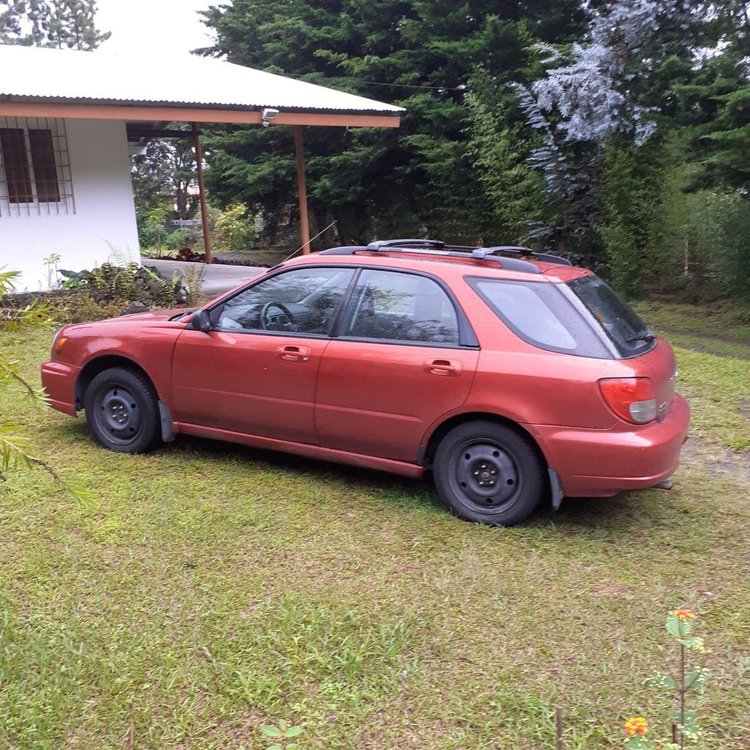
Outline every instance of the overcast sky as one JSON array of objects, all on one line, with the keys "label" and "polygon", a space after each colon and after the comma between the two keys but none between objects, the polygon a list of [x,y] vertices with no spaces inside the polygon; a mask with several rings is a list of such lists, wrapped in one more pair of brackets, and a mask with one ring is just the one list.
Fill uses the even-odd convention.
[{"label": "overcast sky", "polygon": [[100,47],[112,51],[126,50],[132,53],[140,49],[151,53],[159,53],[167,57],[171,54],[183,52],[210,44],[212,40],[196,11],[220,4],[220,0],[98,0],[97,27],[103,31],[111,31],[112,37]]}]

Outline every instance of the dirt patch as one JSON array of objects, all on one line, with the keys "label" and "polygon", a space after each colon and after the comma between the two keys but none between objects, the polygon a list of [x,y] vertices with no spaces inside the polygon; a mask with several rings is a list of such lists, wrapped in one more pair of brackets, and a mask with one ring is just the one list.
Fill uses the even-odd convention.
[{"label": "dirt patch", "polygon": [[[698,437],[691,437],[682,448],[681,461],[682,466],[690,467],[699,464],[704,465],[710,478],[732,481],[750,487],[750,453],[735,451],[715,444]],[[750,408],[747,413],[743,413],[750,421]]]}]

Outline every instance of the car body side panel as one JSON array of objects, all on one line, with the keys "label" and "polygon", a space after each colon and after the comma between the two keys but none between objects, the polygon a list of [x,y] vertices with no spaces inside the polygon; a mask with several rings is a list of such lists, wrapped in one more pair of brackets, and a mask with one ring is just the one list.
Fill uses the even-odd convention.
[{"label": "car body side panel", "polygon": [[598,378],[620,370],[609,361],[581,358],[539,350],[526,353],[517,352],[512,355],[501,351],[482,350],[473,388],[466,406],[473,411],[484,411],[500,414],[517,423],[551,424],[607,430],[615,424],[615,417],[600,395],[597,382]]},{"label": "car body side panel", "polygon": [[328,461],[391,473],[410,478],[420,478],[425,470],[414,463],[404,462],[343,450],[338,450],[310,444],[276,439],[262,436],[217,429],[201,425],[187,424],[178,424],[181,433],[190,435],[233,442],[267,450],[276,450],[317,460]]},{"label": "car body side panel", "polygon": [[[67,326],[63,334],[67,341],[54,359],[45,363],[42,368],[43,385],[50,389],[61,390],[75,405],[75,381],[87,365],[102,357],[117,356],[132,362],[145,371],[153,383],[159,397],[171,408],[172,394],[171,374],[172,364],[172,352],[177,338],[185,326],[185,322],[172,322],[167,319],[174,311],[166,311],[133,316],[127,316],[91,323]],[[64,366],[76,368],[63,377],[58,368]],[[65,385],[58,382],[61,376]]]},{"label": "car body side panel", "polygon": [[301,337],[292,335],[184,330],[175,348],[173,379],[173,418],[178,421],[230,431],[265,436],[270,438],[315,444],[314,411],[315,386],[321,357],[328,343],[328,338]]},{"label": "car body side panel", "polygon": [[[475,349],[457,347],[423,346],[368,341],[332,340],[325,354],[320,368],[316,398],[316,425],[321,445],[329,448],[369,454],[394,460],[416,462],[421,438],[428,425],[464,403],[470,391],[479,354]],[[439,363],[445,363],[444,370]]]}]

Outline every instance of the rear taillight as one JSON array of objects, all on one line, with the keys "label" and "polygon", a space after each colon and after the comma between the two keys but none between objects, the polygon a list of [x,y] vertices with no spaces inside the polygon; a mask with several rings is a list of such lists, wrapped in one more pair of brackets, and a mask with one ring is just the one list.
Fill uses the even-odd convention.
[{"label": "rear taillight", "polygon": [[626,421],[637,424],[644,424],[655,420],[657,416],[657,404],[655,390],[651,379],[646,377],[603,379],[599,380],[599,387],[606,402],[616,415]]}]

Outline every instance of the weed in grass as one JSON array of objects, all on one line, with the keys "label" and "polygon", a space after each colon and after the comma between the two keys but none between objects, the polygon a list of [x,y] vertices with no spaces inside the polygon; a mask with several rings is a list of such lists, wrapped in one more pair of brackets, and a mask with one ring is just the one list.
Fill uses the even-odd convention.
[{"label": "weed in grass", "polygon": [[676,674],[661,672],[646,680],[645,684],[677,696],[677,707],[671,714],[671,738],[659,744],[648,737],[649,729],[647,720],[641,716],[628,719],[623,728],[627,737],[625,744],[626,750],[684,750],[686,743],[697,744],[702,736],[697,723],[696,711],[689,707],[689,697],[704,694],[709,673],[706,668],[699,665],[690,670],[686,658],[688,653],[706,654],[703,638],[692,634],[692,621],[696,615],[688,609],[678,609],[668,615],[666,621],[666,630],[676,643],[678,651],[677,668]]},{"label": "weed in grass", "polygon": [[265,725],[261,727],[263,735],[275,741],[274,744],[269,747],[268,750],[298,750],[299,746],[298,742],[287,742],[290,740],[297,738],[303,733],[304,729],[299,726],[289,726],[285,721],[281,720],[278,725]]}]

